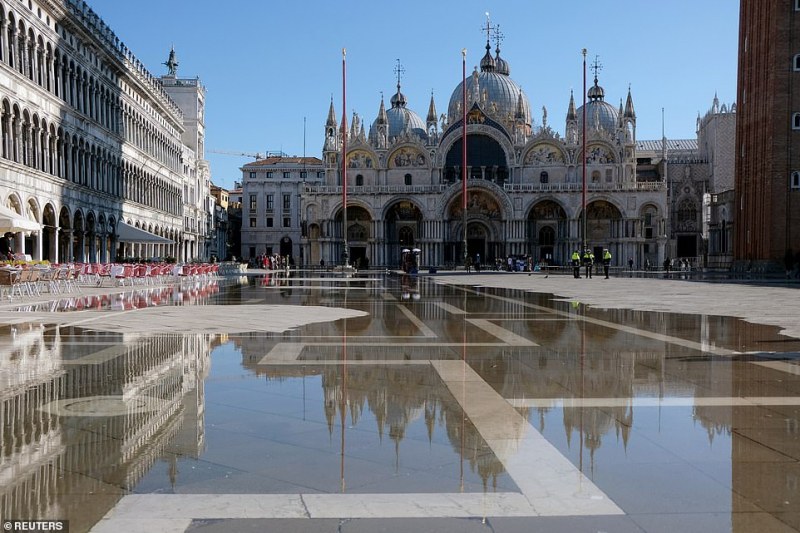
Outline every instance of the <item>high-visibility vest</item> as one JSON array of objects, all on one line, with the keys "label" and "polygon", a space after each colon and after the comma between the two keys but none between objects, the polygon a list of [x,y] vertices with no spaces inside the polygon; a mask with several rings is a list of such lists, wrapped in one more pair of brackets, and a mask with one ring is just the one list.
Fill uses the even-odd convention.
[{"label": "high-visibility vest", "polygon": [[611,255],[610,251],[605,251],[603,255],[603,259],[606,260],[610,261],[612,256]]}]

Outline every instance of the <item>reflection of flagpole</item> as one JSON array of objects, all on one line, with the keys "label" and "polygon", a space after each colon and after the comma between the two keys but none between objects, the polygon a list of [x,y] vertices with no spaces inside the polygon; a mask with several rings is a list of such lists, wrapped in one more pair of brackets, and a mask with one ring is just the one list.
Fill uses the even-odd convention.
[{"label": "reflection of flagpole", "polygon": [[468,176],[467,171],[467,109],[466,86],[466,48],[462,48],[462,102],[463,120],[462,125],[463,129],[462,136],[462,203],[463,247],[463,256],[465,268],[466,268],[468,255],[467,244],[467,180]]},{"label": "reflection of flagpole", "polygon": [[466,403],[467,399],[466,390],[466,348],[467,316],[467,293],[466,288],[462,288],[463,292],[463,305],[462,338],[462,394],[461,398],[463,403],[461,416],[460,455],[460,491],[464,493],[464,465],[465,435]]},{"label": "reflection of flagpole", "polygon": [[586,201],[587,191],[586,168],[586,81],[586,60],[587,48],[582,49],[583,61],[583,95],[582,118],[582,211],[583,215],[582,226],[582,253],[586,251],[587,247],[587,222]]},{"label": "reflection of flagpole", "polygon": [[[341,440],[340,444],[341,448],[340,463],[340,472],[341,492],[345,493],[345,426],[346,422],[347,392],[347,318],[343,318],[343,324],[342,347],[342,380],[340,408]],[[345,290],[345,309],[347,306],[347,287]]]},{"label": "reflection of flagpole", "polygon": [[349,267],[349,255],[347,237],[347,163],[346,159],[347,149],[347,138],[346,95],[346,49],[342,47],[342,83],[343,87],[342,96],[343,113],[342,126],[342,195],[343,223],[342,228],[344,249],[343,253],[344,265]]}]

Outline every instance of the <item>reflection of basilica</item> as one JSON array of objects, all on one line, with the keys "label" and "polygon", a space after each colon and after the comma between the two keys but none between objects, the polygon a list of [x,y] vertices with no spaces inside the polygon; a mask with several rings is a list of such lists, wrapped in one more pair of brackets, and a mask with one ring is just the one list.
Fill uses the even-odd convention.
[{"label": "reflection of basilica", "polygon": [[159,458],[184,455],[198,457],[204,446],[204,380],[209,368],[210,343],[206,336],[149,336],[100,333],[69,327],[22,324],[0,328],[0,428],[2,432],[0,455],[0,515],[13,518],[70,519],[74,531],[86,530],[104,515],[125,492],[133,489]]},{"label": "reflection of basilica", "polygon": [[[710,160],[725,159],[710,172],[732,175],[727,146],[733,142],[732,120],[726,120],[724,134],[712,121],[736,116],[715,100],[713,110],[698,122],[698,139],[668,142],[669,154],[661,141],[637,141],[636,118],[631,90],[616,105],[608,102],[595,65],[593,85],[587,90],[585,106],[579,105],[582,95],[565,95],[566,111],[563,135],[550,126],[544,107],[540,125],[535,122],[526,93],[510,76],[510,65],[500,54],[499,38],[493,55],[488,34],[485,53],[474,73],[454,88],[445,114],[438,116],[432,95],[425,121],[410,108],[397,78],[397,90],[387,106],[382,97],[371,125],[355,112],[349,124],[339,124],[332,100],[327,118],[323,151],[325,183],[308,182],[302,199],[305,225],[303,256],[310,264],[340,260],[343,242],[341,190],[345,168],[349,187],[346,232],[350,258],[368,257],[371,265],[398,266],[403,247],[421,248],[421,265],[461,264],[465,235],[468,255],[480,255],[484,262],[511,255],[528,255],[564,265],[582,240],[582,196],[584,176],[588,193],[586,208],[586,242],[598,256],[603,247],[610,248],[616,265],[633,258],[637,265],[660,264],[665,256],[696,257],[702,255],[702,193],[717,192],[705,166]],[[466,119],[467,229],[463,227],[462,175],[465,115]],[[346,142],[347,152],[343,163],[341,151]],[[668,178],[674,191],[668,195]]]}]

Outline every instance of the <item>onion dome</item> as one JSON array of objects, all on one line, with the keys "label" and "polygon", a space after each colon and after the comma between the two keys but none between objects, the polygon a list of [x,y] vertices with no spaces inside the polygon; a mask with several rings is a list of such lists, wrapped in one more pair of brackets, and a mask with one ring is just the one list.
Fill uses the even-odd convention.
[{"label": "onion dome", "polygon": [[496,51],[495,60],[495,69],[497,73],[502,74],[508,76],[510,75],[510,67],[507,61],[500,57],[500,50],[498,46],[495,50]]}]

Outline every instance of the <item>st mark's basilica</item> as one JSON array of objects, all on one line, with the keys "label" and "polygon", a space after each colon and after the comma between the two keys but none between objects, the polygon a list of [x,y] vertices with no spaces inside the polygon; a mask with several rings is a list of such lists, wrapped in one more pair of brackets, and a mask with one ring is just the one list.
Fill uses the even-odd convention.
[{"label": "st mark's basilica", "polygon": [[[723,181],[732,180],[732,163],[718,163],[730,158],[735,126],[735,106],[721,108],[715,96],[711,111],[697,119],[698,140],[637,142],[634,101],[630,88],[617,107],[608,102],[595,66],[583,111],[581,95],[565,94],[564,134],[552,126],[544,107],[538,124],[533,120],[528,96],[512,78],[510,63],[502,57],[498,39],[492,51],[489,38],[479,67],[466,77],[467,187],[466,245],[469,257],[489,261],[510,256],[528,256],[554,264],[568,264],[571,253],[582,245],[583,157],[587,192],[586,244],[599,258],[602,247],[611,250],[615,264],[658,265],[667,257],[683,256],[695,261],[708,252],[708,223],[703,224],[703,198],[714,186],[714,173],[731,173]],[[403,248],[419,248],[422,267],[462,264],[464,253],[462,182],[463,89],[460,81],[449,99],[446,114],[439,115],[432,95],[424,121],[410,106],[402,91],[398,65],[397,89],[387,105],[382,97],[375,117],[369,125],[356,112],[344,132],[332,99],[326,124],[323,151],[324,181],[306,182],[302,196],[303,237],[299,256],[305,263],[338,262],[343,256],[342,222],[346,219],[348,252],[351,263],[398,266]],[[348,197],[346,218],[342,211],[342,143],[346,144]],[[725,250],[729,235],[716,235],[716,247]],[[666,162],[670,162],[669,175],[683,181],[670,187]],[[723,129],[712,122],[729,118]],[[713,129],[713,143],[703,140]]]}]

